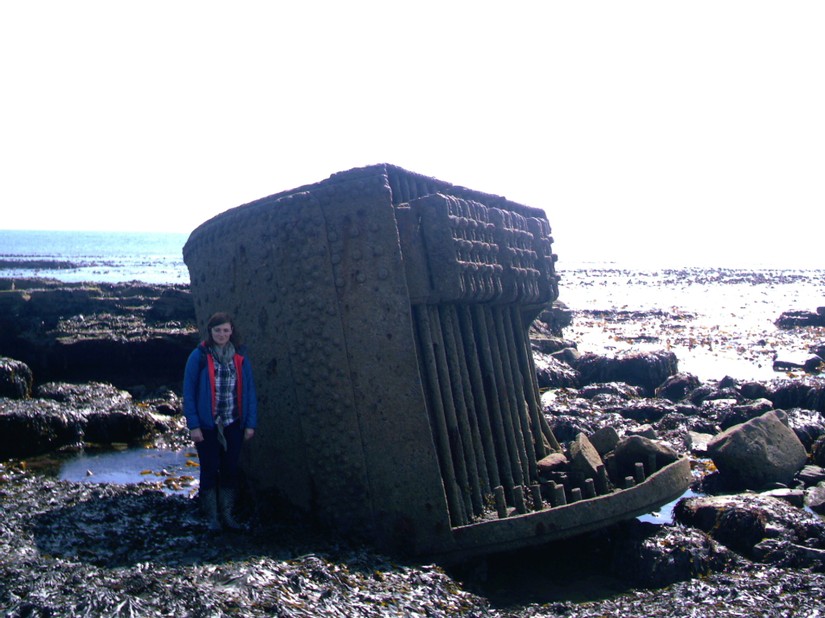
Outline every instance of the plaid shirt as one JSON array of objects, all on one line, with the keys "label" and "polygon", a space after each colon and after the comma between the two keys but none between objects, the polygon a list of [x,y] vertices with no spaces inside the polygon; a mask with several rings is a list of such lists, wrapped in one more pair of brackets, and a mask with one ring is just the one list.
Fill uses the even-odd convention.
[{"label": "plaid shirt", "polygon": [[216,398],[215,419],[216,423],[222,426],[227,426],[236,420],[234,413],[236,404],[235,397],[235,393],[237,381],[236,369],[233,363],[223,364],[216,357],[215,362],[215,394]]}]

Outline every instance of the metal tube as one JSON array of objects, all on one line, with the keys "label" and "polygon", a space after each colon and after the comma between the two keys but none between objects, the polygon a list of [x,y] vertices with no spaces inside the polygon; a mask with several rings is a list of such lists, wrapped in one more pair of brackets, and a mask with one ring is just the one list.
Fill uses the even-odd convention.
[{"label": "metal tube", "polygon": [[[480,367],[480,361],[478,348],[476,344],[476,336],[473,329],[473,319],[469,307],[461,304],[458,309],[461,335],[466,357],[476,415],[485,457],[490,486],[494,487],[502,483],[499,477],[499,464],[493,439],[493,431],[490,420],[491,414],[488,408],[488,403]],[[512,477],[509,482],[512,487]],[[508,463],[505,458],[504,465]]]},{"label": "metal tube", "polygon": [[467,524],[467,516],[464,509],[464,504],[453,467],[444,409],[441,397],[428,313],[426,306],[417,305],[413,307],[414,320],[419,348],[419,356],[423,363],[426,382],[425,392],[429,403],[430,418],[440,467],[452,526]]},{"label": "metal tube", "polygon": [[525,445],[525,438],[518,409],[517,399],[514,390],[514,378],[512,374],[506,335],[504,331],[501,309],[497,308],[491,311],[491,322],[489,326],[492,339],[495,343],[496,354],[494,356],[501,381],[502,387],[499,392],[505,392],[504,403],[504,410],[509,419],[509,432],[515,442],[514,446],[521,472],[521,478],[517,480],[517,485],[523,484],[531,479],[529,459]]},{"label": "metal tube", "polygon": [[504,382],[500,362],[496,362],[493,352],[497,347],[493,334],[488,326],[488,320],[492,322],[489,307],[475,305],[477,319],[476,326],[479,330],[486,385],[490,391],[491,395],[488,399],[493,418],[493,426],[496,432],[497,444],[501,448],[500,463],[504,457],[508,460],[509,475],[505,476],[505,480],[511,480],[510,486],[504,484],[505,490],[511,491],[514,486],[523,483],[523,477],[512,427],[512,421],[506,396],[501,392],[508,387]]},{"label": "metal tube", "polygon": [[540,428],[535,425],[535,434],[526,399],[526,391],[529,391],[532,383],[522,372],[518,359],[517,349],[519,344],[514,334],[511,316],[512,311],[501,309],[499,313],[499,318],[502,324],[505,346],[509,356],[507,364],[512,378],[516,406],[514,410],[520,423],[523,437],[526,456],[526,463],[528,468],[527,477],[532,481],[537,480],[537,451],[543,452],[543,444],[541,438]]},{"label": "metal tube", "polygon": [[459,352],[456,344],[454,323],[452,317],[451,305],[437,309],[441,328],[448,371],[454,412],[456,419],[456,426],[459,433],[468,480],[473,512],[479,516],[483,511],[483,504],[481,482],[478,472],[479,468],[476,456],[475,440],[469,418],[464,394],[465,376],[461,370]]},{"label": "metal tube", "polygon": [[[551,430],[543,414],[534,359],[532,355],[528,331],[525,327],[522,314],[518,307],[514,307],[511,311],[511,317],[513,321],[513,329],[519,353],[520,365],[524,374],[530,381],[530,388],[525,387],[528,405],[536,436],[543,435],[550,447],[556,451],[561,451],[561,447]],[[535,441],[537,460],[549,454],[543,442],[537,439]]]},{"label": "metal tube", "polygon": [[434,345],[433,347],[439,384],[451,454],[457,482],[465,504],[466,513],[473,512],[472,489],[465,457],[466,451],[462,434],[456,412],[453,396],[453,389],[450,376],[449,360],[442,330],[439,309],[435,306],[428,306],[429,323]]},{"label": "metal tube", "polygon": [[501,406],[501,397],[499,392],[486,323],[486,309],[480,305],[472,305],[473,322],[476,332],[480,355],[483,388],[485,392],[494,442],[502,485],[506,492],[510,492],[515,484],[514,472]]},{"label": "metal tube", "polygon": [[458,308],[454,305],[449,305],[448,312],[452,335],[455,343],[455,352],[459,367],[464,404],[464,409],[470,428],[473,448],[475,453],[476,473],[480,481],[482,494],[490,494],[493,486],[500,484],[498,481],[491,483],[488,473],[488,467],[485,452],[472,384],[469,367],[469,360],[466,355],[466,349],[463,339]]}]

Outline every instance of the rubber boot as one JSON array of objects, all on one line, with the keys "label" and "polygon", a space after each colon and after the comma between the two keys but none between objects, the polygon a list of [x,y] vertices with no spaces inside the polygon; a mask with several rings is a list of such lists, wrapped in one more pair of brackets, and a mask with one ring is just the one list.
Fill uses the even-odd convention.
[{"label": "rubber boot", "polygon": [[228,528],[232,530],[239,530],[244,529],[242,525],[234,519],[233,510],[235,503],[235,490],[222,488],[218,494],[219,500],[219,509],[223,524]]},{"label": "rubber boot", "polygon": [[206,516],[207,520],[208,529],[214,532],[221,531],[222,527],[218,516],[217,489],[208,489],[206,490],[201,490],[200,494],[201,504],[203,511]]}]

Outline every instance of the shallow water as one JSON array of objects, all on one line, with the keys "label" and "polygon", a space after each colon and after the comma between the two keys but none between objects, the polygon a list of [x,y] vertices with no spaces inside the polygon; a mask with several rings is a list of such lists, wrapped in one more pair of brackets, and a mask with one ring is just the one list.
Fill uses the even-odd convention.
[{"label": "shallow water", "polygon": [[669,524],[673,523],[673,511],[677,503],[682,499],[696,497],[700,495],[692,490],[688,489],[685,493],[674,500],[662,506],[658,509],[650,513],[638,517],[637,519],[642,522],[658,524]]},{"label": "shallow water", "polygon": [[153,448],[128,448],[100,451],[83,451],[61,463],[57,476],[61,479],[76,482],[126,484],[149,483],[154,484],[164,492],[188,494],[196,492],[198,484],[198,469],[197,456],[194,449],[172,450]]},{"label": "shallow water", "polygon": [[[808,328],[782,331],[774,323],[784,311],[814,311],[825,304],[825,270],[769,270],[693,269],[651,271],[593,268],[561,273],[560,300],[577,313],[564,336],[577,342],[580,351],[611,356],[618,352],[633,350],[645,351],[671,349],[679,360],[679,370],[694,374],[702,380],[719,379],[727,375],[737,379],[767,380],[783,376],[773,371],[773,358],[800,362],[808,353],[808,348],[825,338],[825,328]],[[594,311],[633,312],[661,312],[651,317],[621,321],[612,316],[599,317],[586,313]]]}]

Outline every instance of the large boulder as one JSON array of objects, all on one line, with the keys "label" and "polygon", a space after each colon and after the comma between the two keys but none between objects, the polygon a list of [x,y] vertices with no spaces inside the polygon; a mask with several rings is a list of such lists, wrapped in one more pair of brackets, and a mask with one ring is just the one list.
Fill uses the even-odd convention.
[{"label": "large boulder", "polygon": [[790,484],[795,474],[803,467],[807,460],[807,454],[803,445],[795,433],[780,418],[774,410],[749,421],[730,428],[715,436],[708,444],[708,453],[724,479],[729,485],[742,488],[759,489],[772,484]]}]

